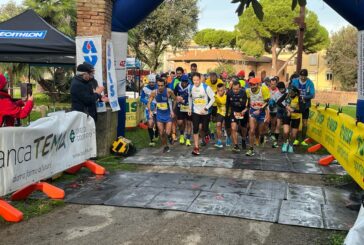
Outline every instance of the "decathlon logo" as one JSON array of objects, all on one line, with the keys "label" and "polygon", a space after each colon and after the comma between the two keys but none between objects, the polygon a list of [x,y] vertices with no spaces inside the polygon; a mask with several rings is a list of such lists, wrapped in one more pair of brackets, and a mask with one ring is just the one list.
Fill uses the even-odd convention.
[{"label": "decathlon logo", "polygon": [[15,39],[44,39],[46,36],[47,32],[46,30],[34,31],[18,31],[10,30],[0,30],[0,38]]},{"label": "decathlon logo", "polygon": [[98,60],[97,51],[96,47],[93,41],[91,40],[87,40],[89,41],[85,41],[83,45],[82,52],[85,54],[84,59],[86,62],[91,64],[94,66],[95,66]]}]

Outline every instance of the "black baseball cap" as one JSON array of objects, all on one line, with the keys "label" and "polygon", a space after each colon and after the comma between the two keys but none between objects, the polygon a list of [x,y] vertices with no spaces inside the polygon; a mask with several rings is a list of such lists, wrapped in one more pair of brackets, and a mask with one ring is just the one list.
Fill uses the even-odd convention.
[{"label": "black baseball cap", "polygon": [[306,76],[307,77],[308,76],[308,72],[307,69],[302,69],[299,74],[301,76]]}]

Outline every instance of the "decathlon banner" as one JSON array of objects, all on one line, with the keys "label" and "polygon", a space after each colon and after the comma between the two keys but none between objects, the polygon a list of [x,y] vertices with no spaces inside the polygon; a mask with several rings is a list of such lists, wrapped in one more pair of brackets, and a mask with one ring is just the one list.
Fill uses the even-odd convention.
[{"label": "decathlon banner", "polygon": [[338,161],[354,180],[364,189],[364,124],[360,123],[356,126],[356,120],[349,116],[329,108],[326,109],[322,107],[312,107],[310,110],[310,114],[308,124],[308,136],[324,146]]},{"label": "decathlon banner", "polygon": [[96,141],[95,124],[93,119],[84,113],[78,112],[73,112],[65,113],[59,112],[50,117],[39,119],[27,127],[16,127],[0,128],[0,197],[42,180],[48,178],[69,168],[79,164],[92,157],[96,157]]},{"label": "decathlon banner", "polygon": [[[77,65],[82,64],[84,61],[93,65],[95,69],[95,78],[97,81],[99,86],[103,86],[103,77],[102,54],[102,36],[80,36],[76,37],[76,47]],[[106,104],[103,102],[97,102],[97,112],[106,112]]]},{"label": "decathlon banner", "polygon": [[117,84],[114,59],[113,46],[111,40],[107,40],[106,47],[106,55],[107,75],[107,85],[109,101],[112,111],[119,111],[120,109],[118,101],[117,88]]}]

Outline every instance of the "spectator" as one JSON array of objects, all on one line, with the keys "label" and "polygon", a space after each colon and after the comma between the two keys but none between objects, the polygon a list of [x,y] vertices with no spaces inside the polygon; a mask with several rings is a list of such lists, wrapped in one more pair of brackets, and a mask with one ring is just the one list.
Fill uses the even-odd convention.
[{"label": "spectator", "polygon": [[88,65],[80,64],[77,68],[76,76],[73,79],[71,83],[71,95],[72,111],[78,111],[86,113],[92,117],[97,122],[97,117],[96,102],[99,101],[108,102],[108,97],[100,95],[104,91],[104,87],[100,86],[94,90],[91,83],[93,79],[92,76],[93,69]]},{"label": "spectator", "polygon": [[4,75],[0,74],[0,127],[10,126],[14,126],[15,120],[20,119],[26,118],[31,112],[33,107],[33,97],[34,96],[30,95],[25,105],[22,100],[19,100],[14,102],[10,95],[7,93],[8,88],[6,79]]}]

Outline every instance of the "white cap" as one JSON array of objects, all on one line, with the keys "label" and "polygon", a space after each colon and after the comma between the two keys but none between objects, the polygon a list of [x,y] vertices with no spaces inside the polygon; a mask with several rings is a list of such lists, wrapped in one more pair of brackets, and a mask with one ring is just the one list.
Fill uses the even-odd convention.
[{"label": "white cap", "polygon": [[155,83],[156,81],[156,74],[149,74],[148,77],[148,81],[151,82]]}]

